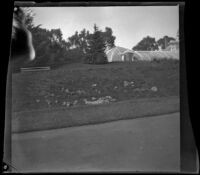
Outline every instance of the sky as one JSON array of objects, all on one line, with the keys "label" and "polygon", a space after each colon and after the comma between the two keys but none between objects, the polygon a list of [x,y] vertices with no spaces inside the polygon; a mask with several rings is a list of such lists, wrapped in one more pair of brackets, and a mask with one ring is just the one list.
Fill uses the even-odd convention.
[{"label": "sky", "polygon": [[162,37],[166,35],[172,37],[176,37],[179,26],[179,15],[178,6],[127,6],[122,7],[115,6],[111,7],[33,7],[29,8],[35,13],[34,24],[37,25],[42,24],[41,28],[52,29],[60,28],[63,34],[63,38],[66,39],[71,36],[76,32],[74,31],[80,31],[84,28],[92,33],[94,24],[97,24],[100,30],[104,31],[106,27],[110,27],[113,31],[113,35],[116,36],[115,45],[131,49],[134,46],[145,37],[148,36],[154,37],[157,40]]}]

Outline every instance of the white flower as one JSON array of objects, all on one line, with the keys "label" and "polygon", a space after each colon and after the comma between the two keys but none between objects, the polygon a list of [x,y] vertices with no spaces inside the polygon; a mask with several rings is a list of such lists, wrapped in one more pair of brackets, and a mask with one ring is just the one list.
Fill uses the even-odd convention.
[{"label": "white flower", "polygon": [[87,93],[83,90],[77,90],[76,92],[79,94],[84,94]]},{"label": "white flower", "polygon": [[92,87],[96,87],[98,85],[96,84],[92,84]]},{"label": "white flower", "polygon": [[130,84],[129,83],[128,81],[124,81],[124,87],[126,87]]},{"label": "white flower", "polygon": [[73,103],[73,105],[76,105],[78,102],[78,100],[75,100]]},{"label": "white flower", "polygon": [[66,105],[67,103],[65,101],[61,104],[63,105]]},{"label": "white flower", "polygon": [[70,102],[67,102],[66,105],[68,107],[71,105]]},{"label": "white flower", "polygon": [[155,92],[159,90],[158,89],[156,86],[154,86],[150,89]]}]

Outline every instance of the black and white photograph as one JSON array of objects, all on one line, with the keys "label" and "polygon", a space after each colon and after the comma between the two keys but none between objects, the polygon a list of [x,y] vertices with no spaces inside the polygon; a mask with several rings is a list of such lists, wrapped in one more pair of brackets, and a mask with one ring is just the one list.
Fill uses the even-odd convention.
[{"label": "black and white photograph", "polygon": [[11,172],[22,173],[59,172],[130,172],[181,173],[181,134],[180,83],[180,62],[181,58],[180,39],[180,32],[182,28],[180,21],[179,4],[169,5],[165,4],[149,5],[103,5],[78,6],[60,5],[55,3],[45,6],[34,4],[30,6],[16,3],[13,8],[12,37],[9,62],[9,70],[7,92],[7,115],[11,114],[10,121],[11,137],[10,150]]}]

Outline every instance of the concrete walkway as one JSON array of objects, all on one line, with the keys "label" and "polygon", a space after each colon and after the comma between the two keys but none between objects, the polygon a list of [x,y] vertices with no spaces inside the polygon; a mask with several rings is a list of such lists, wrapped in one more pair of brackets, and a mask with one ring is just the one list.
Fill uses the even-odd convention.
[{"label": "concrete walkway", "polygon": [[86,172],[95,171],[101,172],[108,171],[137,171],[150,172],[154,171],[161,172],[179,172],[180,168],[180,112],[166,115],[152,117],[118,121],[102,124],[86,126],[65,128],[61,129],[15,134],[12,135],[12,164],[17,170],[13,169],[14,172],[78,172],[82,171]]}]

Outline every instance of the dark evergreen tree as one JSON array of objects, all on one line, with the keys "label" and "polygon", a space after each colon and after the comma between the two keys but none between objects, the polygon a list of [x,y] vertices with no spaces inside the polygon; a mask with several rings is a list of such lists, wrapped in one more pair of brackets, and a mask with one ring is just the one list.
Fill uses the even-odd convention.
[{"label": "dark evergreen tree", "polygon": [[87,55],[87,61],[89,61],[89,63],[96,64],[102,64],[107,63],[107,58],[105,52],[106,44],[105,46],[105,41],[103,37],[102,33],[95,24],[94,27],[94,32],[91,37],[89,41],[89,47]]},{"label": "dark evergreen tree", "polygon": [[[78,58],[77,53],[81,54],[80,55],[79,57],[80,61],[84,60],[86,62],[92,62],[91,56],[89,56],[90,54],[90,49],[91,41],[93,38],[93,34],[91,34],[88,30],[84,29],[79,32],[77,31],[76,30],[75,34],[70,37],[67,38],[67,50],[71,52],[70,53],[71,57],[73,57],[73,53],[76,60]],[[115,46],[114,42],[115,40],[115,36],[113,36],[112,28],[106,27],[104,32],[101,31],[96,28],[98,30],[97,35],[101,35],[102,40],[103,39],[105,46],[109,49]],[[99,60],[99,55],[98,58],[97,60]]]}]

